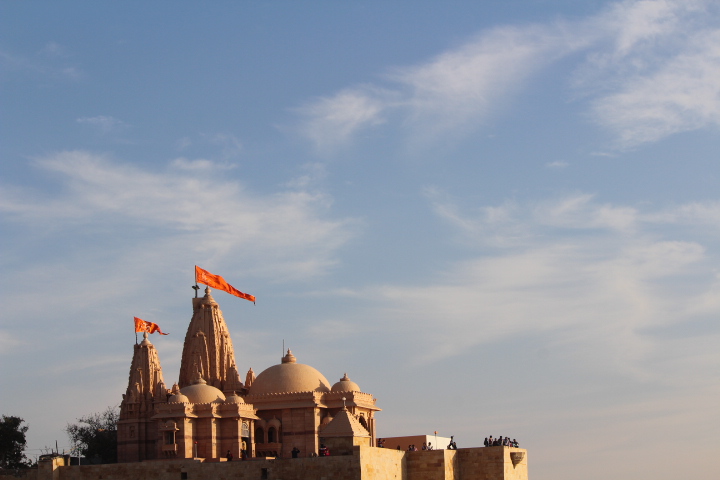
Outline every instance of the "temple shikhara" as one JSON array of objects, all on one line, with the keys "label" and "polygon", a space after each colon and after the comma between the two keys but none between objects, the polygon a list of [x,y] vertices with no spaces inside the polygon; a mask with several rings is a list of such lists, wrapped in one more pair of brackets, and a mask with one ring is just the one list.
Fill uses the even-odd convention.
[{"label": "temple shikhara", "polygon": [[[258,457],[291,457],[294,448],[297,456],[305,457],[318,453],[322,442],[330,449],[346,450],[354,445],[374,446],[376,400],[345,375],[332,385],[317,369],[299,362],[289,349],[278,365],[271,366],[256,376],[250,367],[242,382],[236,363],[232,341],[221,310],[208,289],[203,297],[193,299],[193,314],[184,342],[179,379],[170,389],[164,381],[158,353],[146,334],[139,344],[135,345],[127,390],[123,397],[118,428],[118,462],[129,462],[173,458],[226,458],[229,451],[235,459]],[[352,440],[344,444],[337,439],[349,436]]]},{"label": "temple shikhara", "polygon": [[[184,341],[179,377],[170,387],[165,382],[158,352],[149,339],[148,331],[162,333],[157,325],[136,318],[136,328],[146,328],[142,341],[135,344],[127,387],[122,397],[120,417],[117,425],[118,463],[101,465],[72,465],[68,455],[50,455],[41,457],[35,480],[198,480],[202,479],[313,480],[317,479],[352,480],[527,480],[527,451],[516,447],[500,446],[457,448],[451,438],[423,435],[376,438],[376,399],[346,375],[331,384],[316,368],[300,363],[289,349],[279,363],[256,375],[250,367],[243,379],[236,363],[232,340],[218,304],[207,287],[203,296],[192,298],[192,317]],[[254,297],[236,290],[221,279],[208,276],[206,280],[239,297],[254,301]],[[435,442],[432,449],[416,451],[410,445]]]}]

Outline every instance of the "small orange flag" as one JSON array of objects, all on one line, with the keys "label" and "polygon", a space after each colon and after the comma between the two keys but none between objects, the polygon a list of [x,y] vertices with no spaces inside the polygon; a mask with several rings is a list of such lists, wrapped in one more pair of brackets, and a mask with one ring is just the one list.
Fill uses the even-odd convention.
[{"label": "small orange flag", "polygon": [[203,283],[210,287],[221,290],[241,298],[251,301],[255,304],[255,296],[241,292],[231,285],[226,282],[223,277],[211,273],[195,265],[196,283]]},{"label": "small orange flag", "polygon": [[136,333],[139,332],[146,332],[150,334],[157,332],[163,335],[169,335],[160,331],[160,327],[156,324],[152,322],[145,321],[137,317],[134,317]]}]

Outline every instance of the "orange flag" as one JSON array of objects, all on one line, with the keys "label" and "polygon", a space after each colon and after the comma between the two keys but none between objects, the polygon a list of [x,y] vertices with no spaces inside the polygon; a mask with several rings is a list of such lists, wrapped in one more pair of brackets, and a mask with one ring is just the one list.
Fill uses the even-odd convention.
[{"label": "orange flag", "polygon": [[241,292],[231,285],[226,282],[223,277],[211,273],[195,265],[196,283],[203,283],[210,287],[221,290],[241,298],[251,301],[255,304],[255,296]]},{"label": "orange flag", "polygon": [[147,332],[150,334],[157,332],[163,335],[169,335],[162,332],[157,324],[151,322],[145,321],[137,317],[134,317],[136,333],[139,332]]}]

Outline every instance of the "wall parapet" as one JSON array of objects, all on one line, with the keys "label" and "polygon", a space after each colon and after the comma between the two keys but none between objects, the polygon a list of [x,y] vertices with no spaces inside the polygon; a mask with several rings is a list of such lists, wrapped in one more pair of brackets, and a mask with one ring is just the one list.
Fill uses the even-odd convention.
[{"label": "wall parapet", "polygon": [[311,478],[331,478],[335,480],[468,480],[478,478],[489,480],[527,480],[527,450],[507,447],[488,447],[411,452],[365,446],[354,446],[351,454],[323,457],[260,459],[227,462],[222,459],[194,459],[153,460],[141,462],[98,465],[66,466],[62,456],[41,463],[37,475],[37,480],[199,480],[210,478],[243,478],[277,480],[305,480]]}]

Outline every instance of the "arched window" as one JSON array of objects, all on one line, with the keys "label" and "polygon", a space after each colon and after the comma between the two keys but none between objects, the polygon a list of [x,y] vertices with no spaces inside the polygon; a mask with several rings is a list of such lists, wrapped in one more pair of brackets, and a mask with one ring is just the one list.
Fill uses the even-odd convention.
[{"label": "arched window", "polygon": [[369,430],[368,427],[367,423],[364,417],[364,416],[361,415],[359,418],[359,421],[363,427],[367,430]]},{"label": "arched window", "polygon": [[243,422],[241,428],[241,436],[244,437],[249,437],[249,426],[247,422]]},{"label": "arched window", "polygon": [[265,443],[265,433],[263,429],[264,428],[258,427],[255,430],[255,442],[258,443]]},{"label": "arched window", "polygon": [[268,443],[276,443],[277,441],[277,431],[275,427],[270,427],[268,430]]}]

